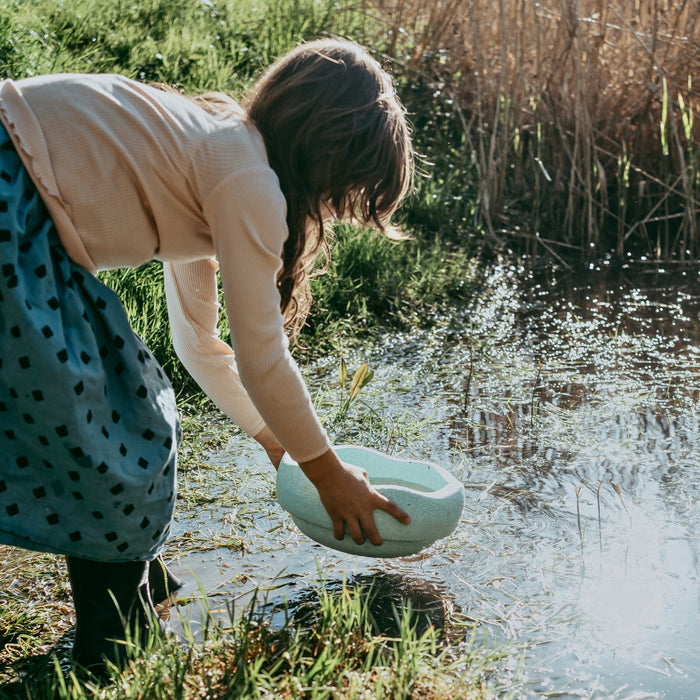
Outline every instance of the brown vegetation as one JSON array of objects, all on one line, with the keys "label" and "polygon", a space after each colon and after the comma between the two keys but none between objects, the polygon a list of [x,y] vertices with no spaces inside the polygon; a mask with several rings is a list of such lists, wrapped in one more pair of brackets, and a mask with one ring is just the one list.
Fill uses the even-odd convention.
[{"label": "brown vegetation", "polygon": [[662,259],[686,260],[700,256],[700,118],[700,3],[696,0],[413,0],[378,0],[376,7],[391,28],[392,54],[402,55],[409,67],[429,74],[443,90],[450,90],[479,174],[479,212],[487,238],[498,245],[514,227],[513,211],[532,213],[517,234],[526,239],[531,253],[538,245],[575,248],[587,254],[614,251],[620,256],[630,252]]}]

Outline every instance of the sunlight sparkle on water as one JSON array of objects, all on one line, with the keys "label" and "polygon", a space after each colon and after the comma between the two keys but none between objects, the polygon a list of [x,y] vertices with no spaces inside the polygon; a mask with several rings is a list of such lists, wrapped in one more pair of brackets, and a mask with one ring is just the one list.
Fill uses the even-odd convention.
[{"label": "sunlight sparkle on water", "polygon": [[656,657],[673,656],[673,648],[696,637],[699,627],[697,591],[694,559],[696,554],[684,525],[666,521],[661,511],[647,515],[633,506],[628,524],[620,523],[618,534],[612,543],[591,543],[583,552],[585,566],[578,590],[572,591],[572,603],[580,617],[584,632],[582,640],[590,657],[612,655],[617,658],[649,664]]}]

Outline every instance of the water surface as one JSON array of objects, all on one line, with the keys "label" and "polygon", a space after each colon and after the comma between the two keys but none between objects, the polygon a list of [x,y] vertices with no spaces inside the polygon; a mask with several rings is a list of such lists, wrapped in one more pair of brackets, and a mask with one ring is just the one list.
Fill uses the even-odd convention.
[{"label": "water surface", "polygon": [[524,697],[696,698],[700,697],[700,511],[698,504],[700,455],[700,271],[638,267],[614,270],[604,267],[573,273],[562,270],[533,274],[507,267],[494,268],[471,307],[446,315],[432,330],[387,336],[365,347],[341,350],[350,371],[367,361],[376,374],[345,417],[340,409],[346,396],[338,385],[338,354],[308,368],[307,375],[335,441],[370,445],[400,456],[436,461],[462,480],[467,491],[463,518],[455,534],[416,558],[397,560],[359,558],[325,549],[307,540],[274,502],[274,476],[260,451],[238,436],[210,455],[216,486],[203,468],[182,473],[182,500],[172,550],[179,571],[196,576],[214,606],[245,602],[256,587],[266,590],[271,602],[303,600],[314,581],[336,586],[345,578],[383,592],[389,625],[392,597],[409,598],[434,621],[454,608],[480,623],[479,631],[512,644],[513,653],[503,666],[513,668],[517,694]]}]

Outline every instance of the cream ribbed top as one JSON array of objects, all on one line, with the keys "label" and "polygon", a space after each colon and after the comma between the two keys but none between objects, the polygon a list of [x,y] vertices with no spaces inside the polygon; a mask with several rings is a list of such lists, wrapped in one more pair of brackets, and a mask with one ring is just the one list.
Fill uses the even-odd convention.
[{"label": "cream ribbed top", "polygon": [[[308,461],[322,454],[330,446],[298,369],[289,352],[276,284],[283,245],[287,236],[285,200],[274,171],[270,168],[261,135],[244,120],[242,110],[224,117],[211,115],[188,99],[115,75],[79,75],[69,74],[0,82],[0,116],[50,212],[69,256],[90,271],[138,265],[155,258],[164,262],[165,288],[175,350],[190,373],[211,399],[249,434],[254,435],[267,425],[295,461]],[[219,308],[216,272],[219,266],[231,332],[231,347],[220,339],[216,329]]]}]

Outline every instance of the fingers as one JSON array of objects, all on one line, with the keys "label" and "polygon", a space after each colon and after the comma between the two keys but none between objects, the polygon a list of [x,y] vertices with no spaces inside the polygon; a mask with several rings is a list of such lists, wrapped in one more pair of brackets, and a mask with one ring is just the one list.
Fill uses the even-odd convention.
[{"label": "fingers", "polygon": [[[363,527],[357,519],[348,520],[346,521],[339,517],[333,519],[334,538],[338,540],[344,540],[345,533],[347,523],[347,532],[356,544],[362,544],[365,540],[365,531]],[[370,531],[374,528],[374,533],[371,537],[367,532],[368,539],[375,544],[382,544],[373,522]],[[372,538],[374,536],[374,542]],[[377,543],[377,537],[379,540]]]},{"label": "fingers", "polygon": [[335,539],[340,540],[344,539],[345,530],[344,521],[342,518],[334,517],[332,519]]},{"label": "fingers", "polygon": [[383,510],[395,518],[403,525],[408,525],[411,520],[409,515],[397,505],[380,494],[375,493],[371,510],[361,513],[357,518],[353,517],[345,520],[340,516],[332,518],[335,539],[343,540],[347,528],[347,532],[356,544],[362,544],[367,538],[374,546],[379,546],[384,542],[374,522],[373,513],[375,509]]},{"label": "fingers", "polygon": [[398,520],[401,524],[406,525],[410,524],[411,520],[410,516],[402,509],[397,505],[385,497],[380,495],[381,502],[376,506],[380,509],[383,510]]},{"label": "fingers", "polygon": [[354,521],[348,524],[348,530],[351,537],[356,544],[362,544],[365,540],[365,535],[362,526],[358,520],[354,520]]},{"label": "fingers", "polygon": [[363,525],[363,529],[368,539],[374,546],[379,546],[384,542],[380,535],[377,529],[372,516],[370,516],[369,522]]},{"label": "fingers", "polygon": [[[402,525],[408,525],[411,520],[409,515],[397,505],[382,495],[378,493],[375,503],[375,507],[388,513],[399,521]],[[376,546],[382,545],[383,541],[377,529],[371,514],[369,520],[362,523],[364,532],[371,543]]]}]

